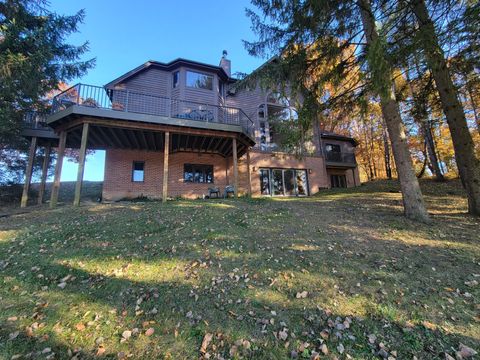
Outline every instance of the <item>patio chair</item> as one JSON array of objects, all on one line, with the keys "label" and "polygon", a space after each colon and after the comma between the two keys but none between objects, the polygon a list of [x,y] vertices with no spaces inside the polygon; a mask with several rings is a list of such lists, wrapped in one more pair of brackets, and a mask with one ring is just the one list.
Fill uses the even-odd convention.
[{"label": "patio chair", "polygon": [[225,188],[224,194],[224,198],[226,198],[230,195],[229,194],[235,195],[235,187],[232,185],[227,185]]},{"label": "patio chair", "polygon": [[215,194],[215,197],[218,198],[219,198],[220,194],[220,189],[218,187],[214,187],[212,188],[208,188],[208,197],[211,198],[212,198],[212,195]]}]

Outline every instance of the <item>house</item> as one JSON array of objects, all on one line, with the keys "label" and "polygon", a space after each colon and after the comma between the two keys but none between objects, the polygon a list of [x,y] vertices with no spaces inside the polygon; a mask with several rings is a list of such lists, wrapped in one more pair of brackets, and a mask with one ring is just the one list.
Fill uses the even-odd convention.
[{"label": "house", "polygon": [[[233,185],[237,194],[276,196],[308,196],[328,187],[350,187],[360,184],[354,152],[356,140],[344,136],[315,130],[308,153],[300,157],[281,151],[272,120],[295,116],[296,112],[278,93],[257,87],[253,89],[238,89],[233,86],[237,80],[231,76],[231,64],[225,53],[218,66],[179,58],[167,63],[149,61],[117,78],[104,86],[78,84],[60,93],[53,99],[51,112],[47,115],[32,114],[27,117],[24,135],[31,140],[30,159],[22,206],[26,205],[33,158],[37,146],[45,146],[48,152],[53,147],[59,148],[50,205],[54,207],[57,201],[64,148],[80,148],[80,160],[74,204],[79,204],[86,149],[106,149],[103,200],[143,197],[164,199],[178,197],[195,198],[207,195],[210,188],[219,188],[222,195],[226,185]],[[39,203],[43,201],[45,172],[40,189]]]}]

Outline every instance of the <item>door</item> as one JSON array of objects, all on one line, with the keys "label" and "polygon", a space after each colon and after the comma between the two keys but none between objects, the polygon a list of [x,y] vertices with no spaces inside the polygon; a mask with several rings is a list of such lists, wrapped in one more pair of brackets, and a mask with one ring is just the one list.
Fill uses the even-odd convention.
[{"label": "door", "polygon": [[261,193],[262,195],[283,196],[304,196],[308,195],[308,182],[306,170],[288,169],[260,169],[260,177]]},{"label": "door", "polygon": [[293,169],[289,169],[287,170],[283,170],[284,178],[284,186],[285,190],[284,194],[288,196],[296,195],[296,193],[295,174]]},{"label": "door", "polygon": [[272,186],[273,192],[272,190],[272,195],[284,195],[284,187],[283,174],[283,170],[278,169],[274,169],[273,171],[272,169]]}]

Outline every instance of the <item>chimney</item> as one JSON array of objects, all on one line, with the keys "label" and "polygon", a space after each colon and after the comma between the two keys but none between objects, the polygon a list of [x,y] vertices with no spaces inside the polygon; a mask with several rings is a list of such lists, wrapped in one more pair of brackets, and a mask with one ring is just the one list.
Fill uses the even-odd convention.
[{"label": "chimney", "polygon": [[223,50],[222,58],[221,58],[219,66],[222,67],[228,76],[229,77],[231,77],[231,61],[226,58],[228,54],[226,50]]}]

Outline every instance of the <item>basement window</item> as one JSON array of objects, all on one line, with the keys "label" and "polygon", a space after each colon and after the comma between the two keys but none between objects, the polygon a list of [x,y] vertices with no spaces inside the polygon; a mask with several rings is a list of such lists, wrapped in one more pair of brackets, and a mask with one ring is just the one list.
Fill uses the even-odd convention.
[{"label": "basement window", "polygon": [[144,171],[145,163],[141,161],[135,161],[133,162],[132,173],[132,181],[135,182],[144,182]]},{"label": "basement window", "polygon": [[211,165],[188,164],[184,164],[184,182],[199,183],[214,183],[214,179],[213,166]]}]

